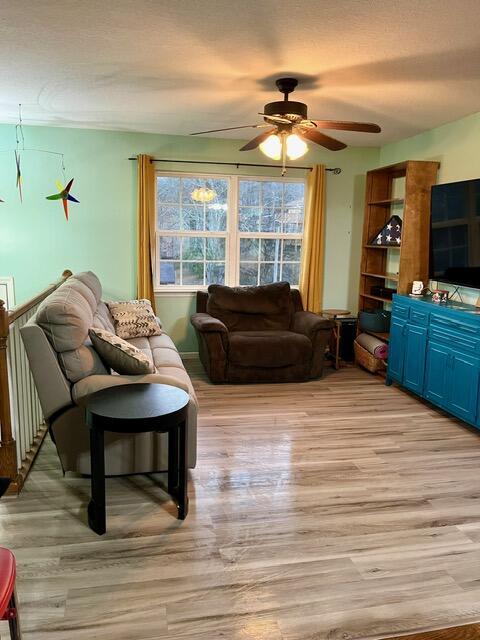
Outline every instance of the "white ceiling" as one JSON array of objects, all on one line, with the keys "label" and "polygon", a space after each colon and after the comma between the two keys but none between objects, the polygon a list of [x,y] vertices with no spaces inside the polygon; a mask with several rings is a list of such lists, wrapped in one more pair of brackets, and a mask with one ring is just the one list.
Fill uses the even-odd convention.
[{"label": "white ceiling", "polygon": [[[374,121],[382,126],[382,135],[338,133],[338,138],[355,145],[373,145],[399,139],[480,110],[480,0],[205,0],[6,0],[0,15],[0,122],[15,122],[21,102],[25,123],[183,134],[198,130],[260,122],[259,112],[265,103],[280,98],[273,81],[284,74],[305,78],[292,98],[308,103],[311,118]],[[254,137],[241,131],[232,136],[240,138]]]}]

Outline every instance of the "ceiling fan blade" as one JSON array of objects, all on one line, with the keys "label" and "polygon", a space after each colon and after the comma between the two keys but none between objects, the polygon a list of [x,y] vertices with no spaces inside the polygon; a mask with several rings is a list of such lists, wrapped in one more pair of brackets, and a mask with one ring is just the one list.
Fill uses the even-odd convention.
[{"label": "ceiling fan blade", "polygon": [[256,148],[273,133],[277,132],[277,128],[275,127],[268,130],[257,136],[251,140],[239,150],[242,151],[252,150]]},{"label": "ceiling fan blade", "polygon": [[372,123],[355,122],[347,121],[323,120],[312,120],[319,129],[329,129],[351,131],[374,133],[378,133],[382,131],[379,125]]},{"label": "ceiling fan blade", "polygon": [[292,120],[280,116],[274,115],[269,115],[259,111],[258,115],[260,115],[264,117],[273,122],[276,122],[284,124],[292,124]]},{"label": "ceiling fan blade", "polygon": [[336,151],[341,150],[347,147],[347,145],[318,131],[317,129],[308,128],[306,129],[297,129],[296,131],[301,137],[324,147],[332,151]]},{"label": "ceiling fan blade", "polygon": [[223,128],[219,129],[203,131],[191,133],[189,135],[195,136],[196,135],[200,135],[210,133],[228,131],[240,129],[251,128],[262,128],[267,126],[271,126],[266,123],[260,123],[262,124],[246,125],[234,127]]}]

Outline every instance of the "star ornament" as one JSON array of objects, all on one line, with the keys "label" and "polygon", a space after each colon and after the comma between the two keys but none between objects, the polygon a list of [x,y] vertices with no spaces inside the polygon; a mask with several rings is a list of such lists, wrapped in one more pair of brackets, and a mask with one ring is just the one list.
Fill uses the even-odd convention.
[{"label": "star ornament", "polygon": [[59,191],[58,193],[51,195],[46,197],[47,200],[62,200],[66,219],[68,222],[68,201],[79,203],[79,202],[74,196],[70,194],[70,190],[74,179],[72,178],[64,188],[61,183],[57,181],[56,185]]}]

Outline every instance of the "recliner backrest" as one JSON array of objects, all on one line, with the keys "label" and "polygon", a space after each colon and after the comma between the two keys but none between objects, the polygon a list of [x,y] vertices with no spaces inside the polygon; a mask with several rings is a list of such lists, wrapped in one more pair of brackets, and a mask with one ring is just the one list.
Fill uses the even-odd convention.
[{"label": "recliner backrest", "polygon": [[289,330],[294,310],[291,294],[290,286],[287,281],[254,287],[229,287],[222,285],[210,285],[208,289],[208,298],[206,308],[207,313],[223,322],[230,331],[253,331],[276,330]]}]

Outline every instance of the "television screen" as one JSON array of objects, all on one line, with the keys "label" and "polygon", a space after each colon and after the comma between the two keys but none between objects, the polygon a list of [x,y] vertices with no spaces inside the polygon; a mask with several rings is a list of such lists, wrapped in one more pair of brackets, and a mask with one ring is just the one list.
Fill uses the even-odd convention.
[{"label": "television screen", "polygon": [[430,271],[430,278],[442,282],[476,288],[480,288],[480,179],[472,180],[432,186],[431,197]]}]

